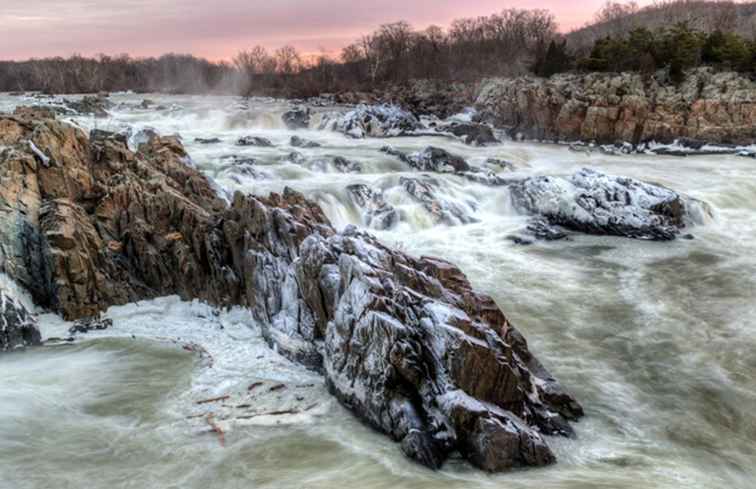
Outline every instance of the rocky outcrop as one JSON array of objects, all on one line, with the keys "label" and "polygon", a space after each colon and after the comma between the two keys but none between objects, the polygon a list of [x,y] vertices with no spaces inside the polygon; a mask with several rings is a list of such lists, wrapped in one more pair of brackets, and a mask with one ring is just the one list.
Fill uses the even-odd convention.
[{"label": "rocky outcrop", "polygon": [[463,110],[473,104],[478,90],[477,83],[468,83],[450,82],[446,80],[431,80],[415,79],[402,84],[398,84],[368,92],[343,92],[335,94],[325,101],[329,106],[334,103],[351,104],[370,104],[388,103],[399,106],[403,109],[418,115],[432,115],[444,119]]},{"label": "rocky outcrop", "polygon": [[526,343],[490,297],[475,292],[461,271],[447,262],[432,258],[414,258],[381,245],[375,238],[351,228],[337,234],[319,207],[291,189],[265,198],[236,193],[229,203],[218,198],[209,180],[191,166],[178,138],[154,136],[140,145],[137,153],[130,151],[123,136],[98,131],[89,138],[78,129],[50,118],[36,119],[25,116],[0,116],[4,149],[0,155],[3,182],[14,188],[0,192],[0,239],[4,271],[31,288],[35,301],[71,319],[95,316],[110,305],[173,294],[222,306],[247,306],[262,327],[265,339],[287,357],[322,372],[330,391],[358,417],[398,442],[409,457],[431,467],[439,467],[451,452],[459,452],[479,468],[491,471],[552,463],[555,459],[543,435],[572,435],[569,422],[582,416],[582,409],[533,356]]},{"label": "rocky outcrop", "polygon": [[[416,170],[438,173],[452,173],[471,181],[493,186],[499,186],[507,184],[509,180],[499,176],[496,172],[490,169],[477,167],[468,164],[466,160],[460,156],[451,153],[441,148],[429,146],[418,152],[408,154],[390,146],[384,146],[379,151],[394,156]],[[492,166],[503,168],[507,168],[506,164],[496,161],[486,163]]]},{"label": "rocky outcrop", "polygon": [[337,115],[332,118],[326,117],[321,124],[326,128],[340,132],[352,138],[379,137],[394,137],[408,134],[420,128],[420,122],[412,113],[391,105],[361,105],[345,113]]},{"label": "rocky outcrop", "polygon": [[487,125],[479,123],[469,123],[453,122],[449,124],[439,126],[435,129],[440,132],[444,132],[449,133],[462,139],[467,145],[484,146],[501,142],[495,136],[492,129]]},{"label": "rocky outcrop", "polygon": [[282,119],[287,128],[291,130],[303,129],[307,129],[310,123],[311,115],[309,108],[303,107],[297,107],[286,112],[282,115]]},{"label": "rocky outcrop", "polygon": [[[532,177],[512,184],[510,188],[514,206],[523,212],[543,216],[551,224],[590,234],[611,235],[650,240],[673,240],[688,223],[707,212],[703,203],[690,199],[664,187],[643,182],[631,178],[610,176],[590,169],[584,169],[567,178],[547,176]],[[539,231],[539,226],[532,231],[545,236],[552,235],[551,230],[545,234]]]},{"label": "rocky outcrop", "polygon": [[596,73],[584,74],[558,74],[549,79],[530,77],[490,80],[483,84],[475,105],[483,118],[508,131],[511,136],[547,140],[594,140],[601,143],[629,142],[635,144],[652,140],[665,143],[684,137],[719,143],[752,144],[756,139],[756,82],[740,74],[728,72],[715,72],[707,67],[690,71],[681,86],[657,83],[654,79],[646,80],[640,75],[631,73],[615,74]]},{"label": "rocky outcrop", "polygon": [[382,230],[390,229],[398,223],[400,218],[399,213],[394,207],[387,203],[381,190],[370,187],[364,184],[355,184],[347,186],[347,190],[353,203],[363,212],[363,222],[366,227]]},{"label": "rocky outcrop", "polygon": [[85,96],[78,100],[65,100],[64,103],[70,109],[80,114],[91,114],[98,118],[105,118],[109,116],[107,110],[113,107],[113,105],[108,98],[107,94],[99,94],[95,96]]},{"label": "rocky outcrop", "polygon": [[236,143],[237,146],[245,146],[268,147],[272,147],[274,146],[271,141],[266,138],[258,136],[245,136],[238,139]]},{"label": "rocky outcrop", "polygon": [[40,345],[41,341],[41,337],[36,320],[19,301],[14,298],[10,292],[0,288],[0,352],[22,349],[28,346]]}]

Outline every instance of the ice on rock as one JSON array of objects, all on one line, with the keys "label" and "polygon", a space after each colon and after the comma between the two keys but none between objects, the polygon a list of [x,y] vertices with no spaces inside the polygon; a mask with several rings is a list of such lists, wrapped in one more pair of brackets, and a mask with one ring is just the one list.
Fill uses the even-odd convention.
[{"label": "ice on rock", "polygon": [[410,133],[420,128],[420,121],[411,113],[393,105],[362,105],[340,116],[334,120],[326,121],[326,125],[331,129],[357,139],[368,137],[393,137]]},{"label": "ice on rock", "polygon": [[552,224],[591,234],[613,235],[639,239],[656,240],[672,240],[688,224],[692,223],[690,208],[704,208],[703,204],[662,186],[643,182],[632,178],[612,176],[590,169],[583,169],[569,177],[539,176],[525,179],[510,186],[514,206],[522,212],[544,216]]}]

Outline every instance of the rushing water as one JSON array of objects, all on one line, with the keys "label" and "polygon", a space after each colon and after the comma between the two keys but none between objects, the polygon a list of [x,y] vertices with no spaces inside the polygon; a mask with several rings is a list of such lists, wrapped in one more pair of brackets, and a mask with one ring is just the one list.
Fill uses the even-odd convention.
[{"label": "rushing water", "polygon": [[[546,468],[489,476],[453,459],[438,473],[406,461],[396,444],[364,427],[327,395],[318,378],[267,349],[245,311],[235,310],[218,315],[202,304],[184,304],[173,297],[110,310],[116,326],[72,345],[50,346],[0,358],[0,488],[8,488],[396,488],[680,488],[755,488],[756,484],[756,160],[731,156],[674,158],[642,155],[618,156],[576,153],[560,146],[509,142],[481,149],[440,138],[397,138],[388,142],[403,150],[418,150],[432,144],[463,156],[475,165],[492,156],[514,162],[513,175],[567,174],[585,166],[656,182],[710,203],[715,218],[691,230],[696,239],[660,243],[575,234],[570,241],[517,246],[506,238],[526,222],[512,211],[506,190],[471,183],[450,175],[437,175],[444,196],[470,209],[478,223],[455,226],[440,225],[396,186],[400,176],[414,173],[379,149],[387,140],[353,140],[329,131],[296,131],[299,136],[321,143],[322,148],[298,149],[311,161],[338,155],[360,163],[362,172],[343,174],[318,164],[298,165],[285,159],[293,149],[279,115],[290,106],[286,102],[255,101],[242,110],[232,98],[152,96],[172,110],[158,111],[132,108],[142,99],[132,94],[113,97],[126,104],[105,120],[75,119],[82,127],[112,129],[153,127],[163,134],[180,133],[195,164],[226,190],[265,194],[291,186],[320,203],[335,226],[362,225],[362,217],[344,190],[349,183],[366,183],[385,189],[387,200],[402,211],[403,221],[392,231],[374,231],[379,238],[412,254],[437,255],[460,265],[478,289],[490,294],[525,335],[535,353],[586,408],[586,417],[576,425],[578,439],[548,439],[560,462]],[[266,179],[255,179],[228,171],[229,154],[255,158]],[[235,418],[219,404],[196,402],[230,393],[233,401],[244,399],[256,416]],[[244,134],[269,137],[275,148],[239,148],[233,142]],[[64,335],[66,325],[53,315],[43,315],[45,336]],[[209,412],[226,433],[223,446],[207,420]],[[0,110],[12,107],[19,99],[0,97]],[[199,145],[196,138],[222,138],[222,144]],[[203,355],[188,353],[183,346],[202,344]],[[252,382],[263,382],[259,395],[246,390]],[[265,415],[294,407],[296,415]],[[268,387],[287,384],[282,392]]]}]

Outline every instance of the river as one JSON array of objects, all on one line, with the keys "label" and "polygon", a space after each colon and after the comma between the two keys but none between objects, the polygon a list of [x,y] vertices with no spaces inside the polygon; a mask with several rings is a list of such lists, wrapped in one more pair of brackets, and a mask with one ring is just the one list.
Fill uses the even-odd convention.
[{"label": "river", "polygon": [[[73,118],[81,127],[111,130],[153,128],[161,134],[180,134],[194,163],[217,182],[221,192],[242,191],[262,195],[291,186],[319,203],[337,228],[366,223],[346,191],[347,184],[364,183],[384,190],[386,200],[400,211],[402,221],[390,231],[371,230],[385,243],[415,255],[440,256],[460,266],[479,290],[489,293],[530,342],[530,348],[587,410],[574,439],[547,439],[559,462],[549,467],[488,476],[455,458],[435,473],[405,459],[397,445],[361,424],[327,394],[320,378],[269,350],[245,310],[217,312],[202,304],[167,298],[110,309],[114,327],[68,342],[0,357],[0,489],[84,488],[452,488],[750,488],[756,484],[756,160],[733,156],[671,157],[574,152],[561,145],[514,142],[479,148],[437,136],[354,140],[335,132],[314,129],[326,108],[317,108],[310,130],[288,131],[279,117],[290,105],[282,101],[254,100],[243,108],[237,99],[221,97],[149,96],[166,110],[136,108],[144,96],[117,94],[111,98],[120,104],[107,119]],[[499,170],[503,176],[566,175],[585,167],[662,184],[710,204],[714,217],[688,230],[695,239],[659,242],[570,234],[570,240],[519,246],[507,238],[527,220],[513,211],[507,190],[470,182],[457,176],[436,174],[441,194],[474,218],[473,224],[442,225],[398,186],[399,177],[418,174],[379,149],[388,143],[407,152],[438,145],[480,166],[490,157],[513,162],[514,170]],[[254,416],[236,420],[218,403],[202,401],[231,393],[232,401],[245,397]],[[292,134],[320,143],[320,148],[298,149],[309,162],[303,165],[290,161]],[[68,325],[54,315],[40,315],[44,337],[65,336]],[[342,173],[321,162],[338,155],[359,163],[360,172]],[[255,159],[256,176],[238,173],[231,168],[229,155]],[[248,135],[266,136],[274,147],[236,147],[237,138]],[[0,111],[30,101],[0,95]],[[206,414],[212,413],[224,435],[221,440]],[[194,138],[221,138],[220,144],[199,144]],[[297,405],[296,414],[270,415]]]}]

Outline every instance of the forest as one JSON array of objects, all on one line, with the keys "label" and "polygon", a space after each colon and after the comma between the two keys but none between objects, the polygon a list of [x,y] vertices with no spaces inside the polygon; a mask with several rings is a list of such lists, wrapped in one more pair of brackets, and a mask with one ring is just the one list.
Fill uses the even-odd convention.
[{"label": "forest", "polygon": [[607,2],[590,25],[566,34],[560,33],[555,15],[546,10],[507,9],[494,15],[454,20],[446,29],[436,25],[417,31],[405,20],[384,25],[347,46],[337,55],[305,55],[288,45],[272,51],[260,46],[240,51],[232,60],[215,62],[187,54],[168,54],[155,58],[133,58],[127,55],[86,57],[79,55],[21,61],[0,61],[0,91],[40,91],[48,93],[88,93],[106,91],[185,93],[215,93],[304,97],[330,92],[365,90],[404,83],[413,78],[467,82],[495,76],[516,76],[530,74],[545,76],[568,71],[635,71],[650,75],[662,69],[674,83],[681,81],[685,70],[702,65],[756,74],[756,3],[717,2],[694,0],[668,0],[640,9],[635,2]]}]

